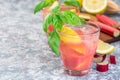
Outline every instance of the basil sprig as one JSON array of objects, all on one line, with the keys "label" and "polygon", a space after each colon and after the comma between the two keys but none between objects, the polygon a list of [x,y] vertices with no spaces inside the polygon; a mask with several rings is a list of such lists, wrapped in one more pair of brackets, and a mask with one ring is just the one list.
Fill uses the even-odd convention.
[{"label": "basil sprig", "polygon": [[43,28],[45,32],[47,32],[49,25],[51,24],[56,28],[54,29],[61,30],[63,22],[62,21],[60,17],[59,10],[60,12],[60,8],[61,7],[57,6],[50,11],[52,12],[48,14],[45,18],[43,24]]},{"label": "basil sprig", "polygon": [[67,11],[62,11],[61,14],[61,18],[63,22],[71,25],[78,25],[85,24],[85,20],[81,18],[76,15],[74,15],[76,14],[70,11],[66,10]]},{"label": "basil sprig", "polygon": [[64,3],[71,6],[80,7],[81,4],[80,4],[78,0],[64,0]]},{"label": "basil sprig", "polygon": [[60,39],[59,35],[57,31],[61,31],[63,24],[78,25],[85,24],[85,20],[79,17],[74,13],[70,11],[61,11],[60,13],[60,8],[61,7],[57,6],[53,9],[52,9],[50,13],[48,13],[50,14],[46,16],[43,24],[43,28],[45,32],[47,32],[49,25],[52,24],[54,28],[54,30],[50,32],[50,34],[48,36],[48,43],[51,48],[52,51],[57,55],[59,55],[60,54],[59,49],[60,43]]},{"label": "basil sprig", "polygon": [[45,0],[40,2],[35,6],[34,10],[34,14],[38,12],[44,8],[51,5],[53,4],[51,3],[55,3],[53,2],[57,0]]},{"label": "basil sprig", "polygon": [[48,37],[48,43],[54,53],[55,53],[58,57],[60,53],[59,50],[60,42],[60,38],[58,34],[54,29],[52,32],[51,31]]}]

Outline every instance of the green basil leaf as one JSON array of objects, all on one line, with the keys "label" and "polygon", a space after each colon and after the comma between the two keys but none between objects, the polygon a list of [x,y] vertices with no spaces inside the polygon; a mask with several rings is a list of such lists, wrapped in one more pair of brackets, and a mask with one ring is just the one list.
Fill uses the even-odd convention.
[{"label": "green basil leaf", "polygon": [[59,51],[60,42],[60,38],[58,34],[54,29],[52,32],[51,31],[48,37],[48,43],[54,53],[59,56],[60,52]]},{"label": "green basil leaf", "polygon": [[68,21],[67,19],[64,15],[60,14],[59,16],[63,23],[64,24],[69,23],[69,19]]},{"label": "green basil leaf", "polygon": [[63,23],[61,19],[60,18],[59,14],[54,14],[52,18],[52,24],[55,28],[55,29],[60,31],[62,28]]},{"label": "green basil leaf", "polygon": [[58,13],[60,10],[60,6],[57,6],[50,11],[53,13]]},{"label": "green basil leaf", "polygon": [[43,24],[43,29],[46,33],[47,31],[49,26],[52,22],[52,17],[54,17],[50,14],[48,14],[45,18]]},{"label": "green basil leaf", "polygon": [[55,0],[45,0],[45,2],[52,4]]},{"label": "green basil leaf", "polygon": [[49,6],[55,2],[53,1],[57,1],[55,0],[44,0],[46,1],[42,1],[37,4],[34,9],[34,14],[46,7]]},{"label": "green basil leaf", "polygon": [[70,11],[62,11],[61,15],[64,16],[62,18],[63,22],[64,22],[71,25],[79,25],[87,23],[85,21],[85,20],[79,17],[74,13]]},{"label": "green basil leaf", "polygon": [[73,22],[72,17],[74,17],[70,15],[73,14],[69,11],[64,11],[60,14],[65,17],[64,18],[63,20],[65,21],[62,21],[68,24],[71,24],[72,26]]},{"label": "green basil leaf", "polygon": [[35,6],[34,10],[34,14],[41,10],[45,7],[49,6],[51,4],[44,2],[40,2]]},{"label": "green basil leaf", "polygon": [[79,4],[78,0],[65,0],[64,3],[71,6],[80,7],[80,2]]}]

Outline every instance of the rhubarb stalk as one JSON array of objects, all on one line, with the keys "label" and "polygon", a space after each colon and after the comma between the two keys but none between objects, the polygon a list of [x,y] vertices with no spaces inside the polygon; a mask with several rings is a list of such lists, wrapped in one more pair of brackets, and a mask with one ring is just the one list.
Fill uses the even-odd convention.
[{"label": "rhubarb stalk", "polygon": [[98,63],[97,62],[96,70],[101,72],[105,72],[108,71],[109,67],[108,69],[109,65],[108,61],[104,61],[106,62]]},{"label": "rhubarb stalk", "polygon": [[116,64],[116,57],[112,55],[110,55],[110,63],[112,64]]},{"label": "rhubarb stalk", "polygon": [[119,23],[111,18],[107,16],[98,14],[96,16],[99,21],[105,24],[113,27],[116,28],[120,29],[120,23]]},{"label": "rhubarb stalk", "polygon": [[118,37],[120,35],[120,31],[110,26],[100,22],[96,22],[88,21],[88,23],[92,23],[98,25],[101,29],[101,31],[110,35],[114,37]]}]

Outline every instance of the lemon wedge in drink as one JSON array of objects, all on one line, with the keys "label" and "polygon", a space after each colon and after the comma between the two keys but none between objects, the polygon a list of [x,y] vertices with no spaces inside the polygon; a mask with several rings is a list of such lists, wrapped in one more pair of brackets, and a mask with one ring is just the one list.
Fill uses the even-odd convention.
[{"label": "lemon wedge in drink", "polygon": [[85,67],[88,62],[85,60],[74,68],[76,69],[74,70],[80,70]]},{"label": "lemon wedge in drink", "polygon": [[89,13],[95,14],[99,14],[104,13],[107,7],[108,1],[109,0],[83,0],[82,4],[83,3],[82,5],[86,12],[87,11]]},{"label": "lemon wedge in drink", "polygon": [[68,43],[80,43],[81,41],[80,37],[74,30],[69,27],[63,26],[61,31],[59,35],[60,35],[60,38],[63,42]]},{"label": "lemon wedge in drink", "polygon": [[98,46],[96,52],[96,53],[103,54],[109,54],[114,52],[114,46],[111,45],[102,41],[103,40],[99,40],[98,42]]}]

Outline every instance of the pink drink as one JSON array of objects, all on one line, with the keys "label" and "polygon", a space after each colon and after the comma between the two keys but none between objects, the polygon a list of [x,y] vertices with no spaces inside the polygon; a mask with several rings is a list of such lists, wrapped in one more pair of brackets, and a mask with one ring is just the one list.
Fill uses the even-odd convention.
[{"label": "pink drink", "polygon": [[76,37],[70,34],[65,34],[63,33],[59,35],[69,35],[66,37],[71,39],[71,42],[67,42],[63,40],[61,40],[60,45],[60,50],[61,56],[63,63],[63,64],[65,68],[65,73],[69,74],[70,75],[76,76],[80,76],[84,75],[88,73],[91,66],[91,65],[96,49],[99,36],[99,28],[97,26],[89,25],[82,25],[82,28],[81,26],[79,27],[80,26],[73,27],[69,27],[72,28],[77,34],[78,36],[79,34],[80,41],[74,42],[74,40],[78,40],[73,38],[79,38],[77,37]]}]

